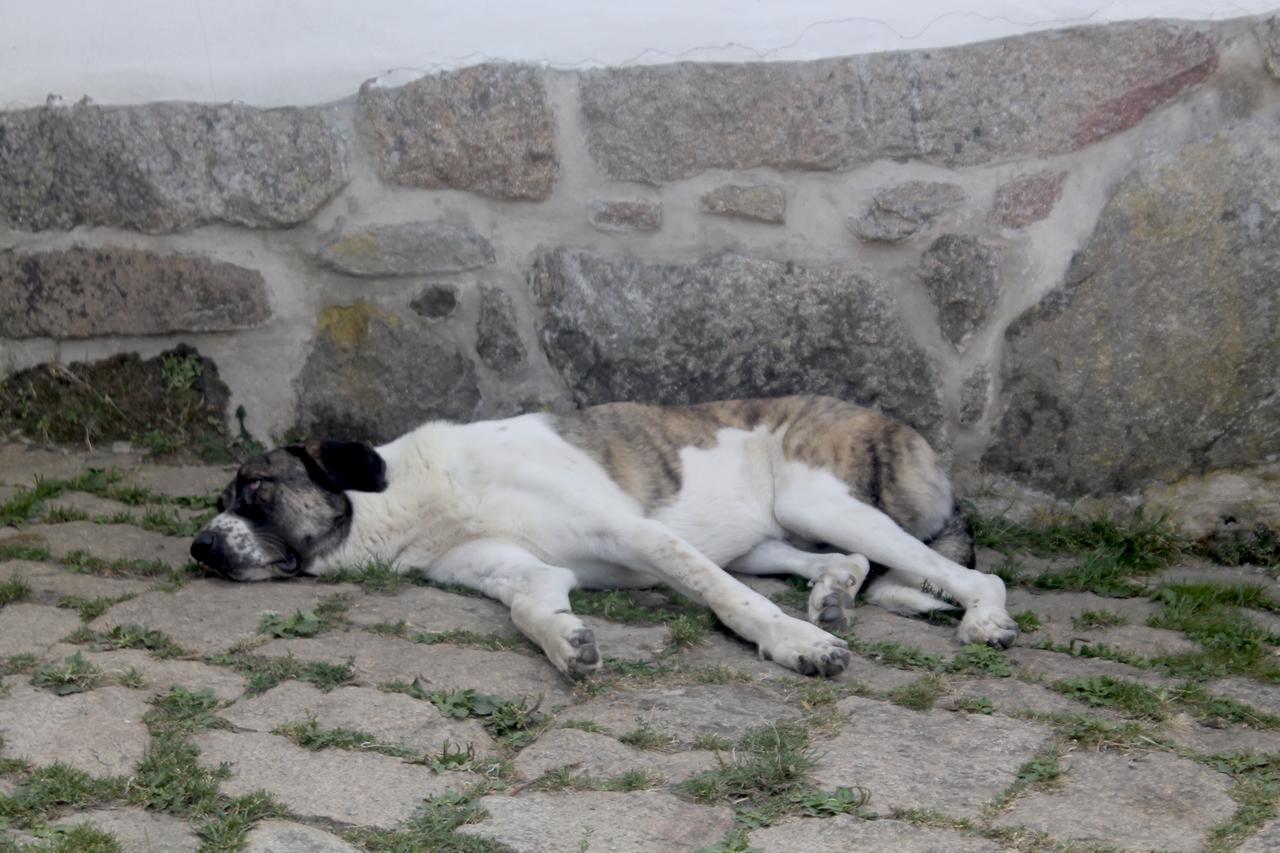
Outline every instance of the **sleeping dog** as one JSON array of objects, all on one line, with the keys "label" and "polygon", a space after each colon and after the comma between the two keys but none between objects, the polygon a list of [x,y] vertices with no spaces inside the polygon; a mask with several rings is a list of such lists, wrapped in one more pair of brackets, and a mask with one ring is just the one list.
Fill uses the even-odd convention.
[{"label": "sleeping dog", "polygon": [[[193,557],[228,579],[245,581],[311,575],[376,559],[440,582],[464,584],[508,605],[515,625],[567,676],[581,678],[601,666],[594,635],[569,609],[570,589],[669,586],[710,607],[724,625],[759,648],[760,656],[807,675],[840,674],[850,658],[845,642],[829,632],[847,628],[871,561],[888,569],[865,586],[865,600],[908,615],[951,605],[924,590],[931,590],[964,608],[958,639],[1007,648],[1016,638],[1001,579],[959,565],[973,560],[968,528],[956,511],[948,479],[930,445],[910,427],[859,406],[825,397],[802,396],[667,407],[623,403],[603,405],[566,415],[534,414],[467,425],[433,421],[377,449],[364,443],[316,441],[282,447],[245,463],[219,500],[219,514],[195,537]],[[797,574],[812,581],[807,622],[793,617],[724,570],[747,574]]]}]

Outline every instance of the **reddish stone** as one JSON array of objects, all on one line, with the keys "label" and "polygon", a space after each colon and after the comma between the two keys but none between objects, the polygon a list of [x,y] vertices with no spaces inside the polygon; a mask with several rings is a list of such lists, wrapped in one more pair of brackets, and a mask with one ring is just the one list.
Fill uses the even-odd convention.
[{"label": "reddish stone", "polygon": [[1067,174],[1046,171],[1017,178],[1003,185],[996,190],[994,203],[990,216],[991,221],[1008,228],[1018,229],[1046,218],[1060,199]]}]

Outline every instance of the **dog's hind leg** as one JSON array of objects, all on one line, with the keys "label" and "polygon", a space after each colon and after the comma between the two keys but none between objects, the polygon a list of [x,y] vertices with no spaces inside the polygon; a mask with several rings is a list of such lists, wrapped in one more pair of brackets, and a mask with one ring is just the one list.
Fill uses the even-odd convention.
[{"label": "dog's hind leg", "polygon": [[782,540],[769,539],[729,564],[728,570],[746,574],[766,574],[791,573],[808,579],[812,584],[808,604],[808,619],[828,631],[843,631],[851,627],[856,596],[869,571],[869,562],[861,554],[817,553],[802,550]]},{"label": "dog's hind leg", "polygon": [[779,524],[807,540],[827,542],[845,551],[862,554],[870,560],[919,578],[959,603],[966,610],[957,633],[962,643],[978,642],[1006,648],[1017,638],[1017,626],[1005,611],[1005,588],[1000,578],[971,570],[950,561],[904,530],[885,513],[853,497],[845,483],[829,473],[797,465],[784,472],[779,479],[774,508]]},{"label": "dog's hind leg", "polygon": [[513,622],[522,633],[541,648],[556,668],[571,678],[582,678],[600,668],[601,659],[593,633],[570,611],[569,591],[576,586],[576,578],[571,570],[544,562],[522,548],[502,542],[485,540],[469,543],[450,552],[435,562],[428,571],[428,577],[434,580],[458,583],[475,589],[506,604],[510,609]]},{"label": "dog's hind leg", "polygon": [[665,525],[654,520],[637,519],[611,524],[596,536],[593,557],[624,565],[656,577],[686,595],[709,606],[722,623],[744,639],[757,644],[761,656],[806,675],[834,676],[846,669],[849,659],[846,643],[816,626],[785,614],[777,605],[731,576]]}]

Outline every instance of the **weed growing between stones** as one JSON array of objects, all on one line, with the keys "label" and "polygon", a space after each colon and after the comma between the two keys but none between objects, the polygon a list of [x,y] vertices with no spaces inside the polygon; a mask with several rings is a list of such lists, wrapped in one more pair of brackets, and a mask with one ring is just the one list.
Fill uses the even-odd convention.
[{"label": "weed growing between stones", "polygon": [[365,626],[365,630],[381,636],[396,637],[407,637],[407,624],[406,620],[402,619],[394,623],[378,623]]},{"label": "weed growing between stones", "polygon": [[54,559],[52,553],[42,544],[34,542],[22,541],[22,535],[20,534],[0,543],[0,561],[18,560],[36,562],[49,562]]},{"label": "weed growing between stones", "polygon": [[28,598],[33,590],[25,577],[18,575],[0,584],[0,607]]},{"label": "weed growing between stones", "polygon": [[[807,784],[807,774],[816,764],[816,757],[809,743],[809,733],[803,726],[793,723],[780,723],[745,732],[728,762],[717,752],[720,768],[697,775],[680,784],[678,790],[698,801],[711,803],[726,802],[736,808],[739,833],[769,825],[786,816],[799,815],[819,818],[848,813],[868,817],[863,811],[870,798],[870,793],[860,788],[839,787],[833,792],[817,791]],[[730,833],[722,843],[735,843],[736,833]]]},{"label": "weed growing between stones", "polygon": [[257,656],[242,652],[231,652],[206,658],[207,663],[229,667],[249,680],[248,695],[255,695],[266,691],[286,680],[293,679],[309,682],[325,693],[354,680],[353,658],[342,664],[333,664],[321,662],[302,662],[295,659],[291,654],[284,657],[271,657]]},{"label": "weed growing between stones", "polygon": [[18,788],[11,796],[0,796],[0,824],[7,823],[17,828],[29,828],[38,827],[71,806],[88,807],[121,799],[125,794],[126,780],[116,777],[96,778],[60,762],[39,768],[11,767],[10,773],[15,774]]},{"label": "weed growing between stones", "polygon": [[21,674],[28,674],[34,672],[38,662],[36,656],[28,653],[14,655],[0,660],[0,677]]},{"label": "weed growing between stones", "polygon": [[1201,685],[1189,682],[1173,688],[1157,690],[1135,683],[1103,676],[1074,679],[1055,682],[1052,687],[1059,692],[1093,706],[1110,708],[1135,718],[1159,722],[1169,718],[1171,710],[1182,710],[1203,722],[1244,724],[1255,728],[1280,729],[1280,716],[1253,708],[1234,699],[1210,696]]},{"label": "weed growing between stones", "polygon": [[354,567],[345,567],[325,573],[317,578],[318,583],[355,583],[361,585],[365,593],[395,593],[404,585],[422,582],[418,574],[402,573],[389,563],[373,561]]},{"label": "weed growing between stones", "polygon": [[375,735],[363,731],[340,728],[332,729],[322,729],[314,715],[309,714],[305,720],[287,724],[273,730],[273,734],[283,735],[299,746],[314,751],[331,748],[366,751],[370,751],[399,758],[414,758],[419,754],[414,750],[394,745],[380,743]]},{"label": "weed growing between stones", "polygon": [[90,645],[94,651],[107,651],[125,649],[142,649],[147,651],[154,657],[161,659],[170,659],[184,656],[188,653],[162,632],[132,623],[113,626],[105,632],[96,631],[84,625],[66,638],[66,642]]},{"label": "weed growing between stones", "polygon": [[985,715],[990,715],[995,712],[994,706],[988,697],[979,697],[961,698],[957,704],[957,709],[967,713],[973,713]]},{"label": "weed growing between stones", "polygon": [[1023,635],[1034,633],[1042,627],[1042,623],[1037,614],[1032,611],[1028,610],[1011,615]]},{"label": "weed growing between stones", "polygon": [[116,501],[131,506],[156,505],[139,520],[130,514],[92,518],[96,523],[131,523],[171,535],[193,535],[207,518],[183,521],[165,507],[184,507],[189,509],[214,510],[217,496],[170,497],[135,485],[122,485],[123,473],[113,469],[90,469],[72,479],[38,478],[33,486],[20,489],[14,496],[0,506],[0,525],[18,526],[43,517],[46,522],[88,520],[88,514],[64,508],[52,516],[45,509],[47,502],[67,492],[81,492]]},{"label": "weed growing between stones", "polygon": [[694,749],[712,751],[727,751],[733,748],[732,742],[727,739],[713,733],[703,732],[694,737],[693,744]]},{"label": "weed growing between stones", "polygon": [[671,735],[652,728],[647,721],[642,720],[635,729],[618,736],[618,741],[641,750],[658,751],[669,749],[675,740]]},{"label": "weed growing between stones", "polygon": [[47,689],[60,696],[88,691],[100,685],[103,677],[101,668],[85,660],[79,651],[65,658],[61,664],[48,664],[37,668],[32,676],[31,683],[36,686]]},{"label": "weed growing between stones", "polygon": [[503,848],[491,840],[454,834],[459,826],[483,820],[485,813],[474,801],[487,792],[483,785],[465,794],[445,794],[426,801],[419,813],[395,829],[357,828],[343,833],[346,840],[372,853],[408,853],[412,851],[431,851],[441,853],[499,853]]},{"label": "weed growing between stones", "polygon": [[858,643],[855,638],[844,637],[849,640],[851,649],[876,662],[902,669],[919,669],[933,671],[942,669],[942,659],[938,656],[926,653],[917,648],[890,641],[875,642],[870,645]]},{"label": "weed growing between stones", "polygon": [[[124,849],[112,834],[95,828],[86,823],[65,826],[49,827],[35,832],[36,837],[42,840],[34,844],[25,845],[21,848],[24,853],[126,853]],[[11,848],[5,847],[0,841],[0,850],[7,851]],[[20,848],[12,847],[15,852]]]},{"label": "weed growing between stones", "polygon": [[1129,716],[1158,722],[1167,719],[1167,713],[1165,708],[1166,696],[1144,685],[1104,676],[1059,680],[1050,685],[1055,691],[1094,707],[1101,707],[1117,710]]},{"label": "weed growing between stones", "polygon": [[212,714],[220,703],[209,689],[194,693],[175,685],[166,693],[152,700],[153,709],[144,718],[153,738],[147,753],[128,780],[125,795],[130,804],[189,818],[202,841],[202,850],[231,851],[240,849],[247,833],[259,819],[285,815],[285,809],[266,792],[255,792],[238,798],[228,798],[220,793],[218,783],[228,775],[225,766],[214,769],[203,767],[198,763],[198,751],[189,740],[190,735],[226,725]]},{"label": "weed growing between stones", "polygon": [[313,612],[304,613],[300,609],[293,615],[286,617],[274,611],[263,612],[259,627],[259,633],[278,638],[295,638],[316,636],[323,629],[320,620]]},{"label": "weed growing between stones", "polygon": [[1128,624],[1129,620],[1121,614],[1105,610],[1087,610],[1071,618],[1072,626],[1078,630],[1115,627]]},{"label": "weed growing between stones", "polygon": [[1026,713],[1013,715],[1022,718],[1046,723],[1051,726],[1058,737],[1080,748],[1090,748],[1098,751],[1148,749],[1168,749],[1172,745],[1156,733],[1148,724],[1136,721],[1112,722],[1082,715],[1054,713]]},{"label": "weed growing between stones", "polygon": [[888,692],[887,697],[889,701],[902,707],[917,711],[927,711],[932,709],[937,699],[943,694],[944,684],[941,679],[933,675],[926,675],[914,681],[896,688]]},{"label": "weed growing between stones", "polygon": [[106,612],[113,605],[124,602],[136,597],[135,593],[125,593],[118,596],[107,596],[90,598],[68,595],[60,596],[56,603],[57,608],[77,610],[82,621],[89,622]]},{"label": "weed growing between stones", "polygon": [[1277,658],[1280,637],[1248,617],[1241,609],[1246,607],[1277,612],[1280,606],[1264,589],[1255,584],[1220,585],[1207,583],[1173,583],[1162,586],[1153,593],[1153,599],[1163,605],[1162,613],[1148,620],[1148,626],[1180,630],[1204,647],[1202,652],[1163,656],[1155,659],[1153,663],[1171,674],[1200,679],[1230,674],[1241,674],[1272,683],[1280,683],[1280,662]]},{"label": "weed growing between stones", "polygon": [[413,635],[411,639],[415,642],[428,645],[447,644],[494,651],[514,651],[541,654],[541,651],[522,638],[506,637],[494,634],[483,634],[463,629],[456,629],[451,631],[419,633]]},{"label": "weed growing between stones", "polygon": [[566,766],[549,771],[524,787],[535,790],[556,792],[573,791],[600,791],[629,792],[649,789],[661,785],[663,780],[641,770],[628,771],[615,777],[600,779],[583,774],[573,774],[572,767]]},{"label": "weed growing between stones", "polygon": [[1044,790],[1054,787],[1061,777],[1064,771],[1060,763],[1062,751],[1058,744],[1051,744],[1043,749],[1034,757],[1023,764],[1017,772],[1015,782],[1003,792],[984,810],[988,821],[1019,797],[1032,790]]},{"label": "weed growing between stones", "polygon": [[391,692],[402,693],[417,699],[432,702],[444,716],[456,718],[477,717],[495,739],[513,749],[520,749],[532,742],[540,732],[550,724],[550,718],[540,712],[541,696],[531,706],[526,696],[516,701],[477,692],[472,689],[448,691],[427,691],[416,678],[410,683],[395,681],[382,685],[381,689]]},{"label": "weed growing between stones", "polygon": [[[1029,525],[998,518],[987,518],[971,513],[976,544],[1000,551],[1007,556],[1019,550],[1043,556],[1080,556],[1080,563],[1068,569],[1045,573],[1026,582],[1032,587],[1048,590],[1091,591],[1101,595],[1124,597],[1140,594],[1144,587],[1138,579],[1165,568],[1189,550],[1192,545],[1163,518],[1148,519],[1139,511],[1128,519],[1118,520],[1101,517],[1086,519],[1049,517],[1043,524]],[[1006,581],[1021,582],[1017,577],[1010,577]]]},{"label": "weed growing between stones", "polygon": [[1229,821],[1213,829],[1208,838],[1208,848],[1211,853],[1225,853],[1238,847],[1247,837],[1255,832],[1266,822],[1277,817],[1280,804],[1280,753],[1210,756],[1203,762],[1214,769],[1233,777],[1233,785],[1228,794],[1240,805]]},{"label": "weed growing between stones", "polygon": [[[664,589],[644,591],[645,601],[637,600],[635,592],[628,590],[599,591],[575,589],[570,592],[570,607],[574,614],[592,616],[626,624],[649,625],[679,623],[676,632],[699,641],[709,627],[715,624],[715,617],[710,610],[670,590]],[[705,626],[699,635],[699,626]]]}]

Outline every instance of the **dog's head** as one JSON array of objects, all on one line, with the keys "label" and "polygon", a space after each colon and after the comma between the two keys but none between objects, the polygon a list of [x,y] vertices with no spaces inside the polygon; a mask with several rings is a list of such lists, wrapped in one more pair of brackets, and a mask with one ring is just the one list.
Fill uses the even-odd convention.
[{"label": "dog's head", "polygon": [[346,491],[382,492],[387,487],[385,461],[368,444],[352,442],[309,441],[304,444],[281,447],[246,462],[218,500],[219,514],[197,534],[190,549],[193,558],[227,579],[245,581],[292,577],[306,571],[317,559],[339,547],[349,533],[353,507]]}]

